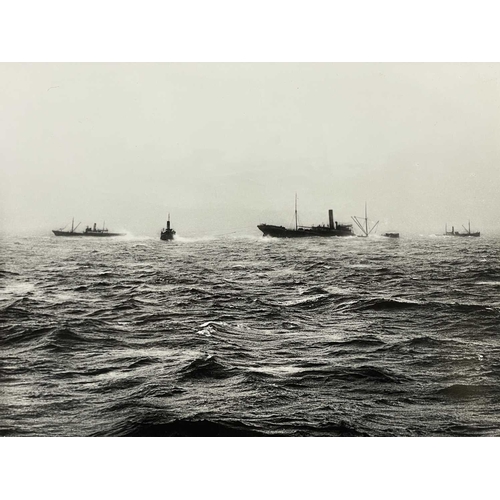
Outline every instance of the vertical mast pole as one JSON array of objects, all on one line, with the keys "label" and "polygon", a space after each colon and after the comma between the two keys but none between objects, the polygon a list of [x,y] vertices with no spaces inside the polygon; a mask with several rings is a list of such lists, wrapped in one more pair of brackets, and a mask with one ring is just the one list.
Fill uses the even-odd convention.
[{"label": "vertical mast pole", "polygon": [[298,223],[297,206],[297,193],[295,193],[295,230],[298,230]]},{"label": "vertical mast pole", "polygon": [[365,222],[366,232],[366,236],[368,236],[368,227],[367,210],[367,204],[365,200]]},{"label": "vertical mast pole", "polygon": [[71,232],[75,231],[74,230],[74,216],[72,219],[72,228]]}]

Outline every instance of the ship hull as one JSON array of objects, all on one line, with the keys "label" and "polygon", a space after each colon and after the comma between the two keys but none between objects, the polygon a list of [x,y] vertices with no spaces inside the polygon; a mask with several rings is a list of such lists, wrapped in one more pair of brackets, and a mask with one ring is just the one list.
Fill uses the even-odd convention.
[{"label": "ship hull", "polygon": [[98,232],[77,232],[63,231],[53,230],[54,236],[75,237],[108,237],[125,236],[125,233],[120,233]]},{"label": "ship hull", "polygon": [[280,238],[293,238],[316,237],[341,237],[354,236],[354,233],[349,229],[332,229],[328,227],[304,228],[299,228],[296,230],[292,229],[288,229],[282,226],[278,226],[265,224],[262,224],[257,226],[264,236]]},{"label": "ship hull", "polygon": [[445,236],[464,237],[478,237],[480,236],[480,232],[470,233],[462,233],[456,232],[452,233],[448,232],[449,233],[445,233]]},{"label": "ship hull", "polygon": [[171,241],[174,239],[175,231],[171,230],[166,230],[168,231],[162,231],[160,237],[161,240],[164,241]]}]

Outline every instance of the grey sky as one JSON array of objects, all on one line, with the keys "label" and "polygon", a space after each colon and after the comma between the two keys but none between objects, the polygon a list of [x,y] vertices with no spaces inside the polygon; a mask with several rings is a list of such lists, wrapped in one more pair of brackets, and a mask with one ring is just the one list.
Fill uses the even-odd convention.
[{"label": "grey sky", "polygon": [[427,234],[443,232],[445,222],[459,227],[470,218],[474,229],[500,234],[500,106],[499,64],[336,63],[276,64],[146,64],[4,64],[0,64],[0,161],[1,229],[10,232],[36,231],[44,234],[67,223],[73,216],[84,225],[105,220],[110,229],[153,236],[163,227],[167,212],[171,212],[174,227],[181,236],[215,235],[234,230],[260,235],[256,225],[261,222],[289,225],[293,217],[294,193],[298,193],[300,222],[307,224],[326,222],[329,207],[341,221],[349,221],[351,215],[361,215],[366,199],[371,219],[381,219],[381,228]]}]

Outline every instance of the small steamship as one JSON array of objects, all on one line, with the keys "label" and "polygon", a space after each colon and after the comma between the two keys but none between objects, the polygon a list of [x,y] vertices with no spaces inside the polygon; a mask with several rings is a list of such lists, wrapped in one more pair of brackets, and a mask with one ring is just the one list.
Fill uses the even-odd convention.
[{"label": "small steamship", "polygon": [[72,220],[71,230],[67,231],[64,231],[64,228],[57,230],[53,230],[54,236],[75,236],[104,237],[125,236],[125,233],[113,233],[108,231],[105,227],[104,222],[102,229],[96,227],[96,223],[93,224],[93,227],[87,226],[83,232],[77,232],[76,230],[80,224],[79,222],[75,228],[74,223],[74,217]]},{"label": "small steamship", "polygon": [[471,232],[470,226],[470,222],[469,220],[468,227],[468,228],[462,225],[463,229],[464,228],[465,232],[461,233],[457,231],[454,230],[454,226],[452,226],[452,228],[451,232],[447,232],[447,225],[445,225],[445,236],[449,236],[470,237],[478,237],[480,236],[480,232]]},{"label": "small steamship", "polygon": [[166,228],[161,230],[160,240],[167,241],[173,240],[176,233],[176,231],[170,227],[170,214],[168,214],[167,225],[166,223]]},{"label": "small steamship", "polygon": [[256,227],[263,233],[263,236],[267,236],[281,238],[294,238],[319,236],[320,237],[345,236],[355,236],[355,235],[352,229],[352,224],[342,224],[334,220],[332,208],[329,211],[329,225],[306,226],[298,226],[297,202],[297,198],[295,198],[295,228],[291,229],[280,226],[265,224],[260,224]]}]

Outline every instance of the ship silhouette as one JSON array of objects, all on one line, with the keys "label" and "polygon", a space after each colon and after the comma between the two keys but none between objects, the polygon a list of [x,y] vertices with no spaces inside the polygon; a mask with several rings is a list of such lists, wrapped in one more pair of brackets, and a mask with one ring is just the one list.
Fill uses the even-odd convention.
[{"label": "ship silhouette", "polygon": [[286,228],[283,226],[272,225],[263,223],[257,226],[260,231],[266,236],[281,238],[319,237],[329,237],[338,236],[343,237],[355,235],[352,229],[352,224],[342,224],[334,220],[332,208],[328,211],[329,217],[329,225],[305,226],[298,225],[297,196],[295,196],[295,228],[291,229]]},{"label": "ship silhouette", "polygon": [[445,231],[444,235],[447,236],[469,237],[478,237],[480,236],[480,232],[471,232],[470,227],[470,221],[469,219],[468,228],[462,225],[463,229],[464,228],[465,232],[461,233],[457,231],[454,230],[454,226],[452,226],[452,231],[450,232],[447,231],[447,225],[445,225]]},{"label": "ship silhouette", "polygon": [[74,224],[74,217],[72,220],[71,230],[67,231],[64,231],[64,227],[58,230],[53,230],[54,236],[84,237],[82,236],[91,237],[104,237],[125,236],[125,233],[115,233],[109,232],[104,223],[102,229],[96,227],[96,223],[93,224],[93,227],[87,226],[84,231],[78,232],[76,230],[80,224],[79,222],[75,228]]},{"label": "ship silhouette", "polygon": [[176,233],[176,231],[170,227],[170,214],[168,214],[167,225],[166,223],[166,228],[161,230],[160,239],[164,241],[168,241],[173,240]]}]

